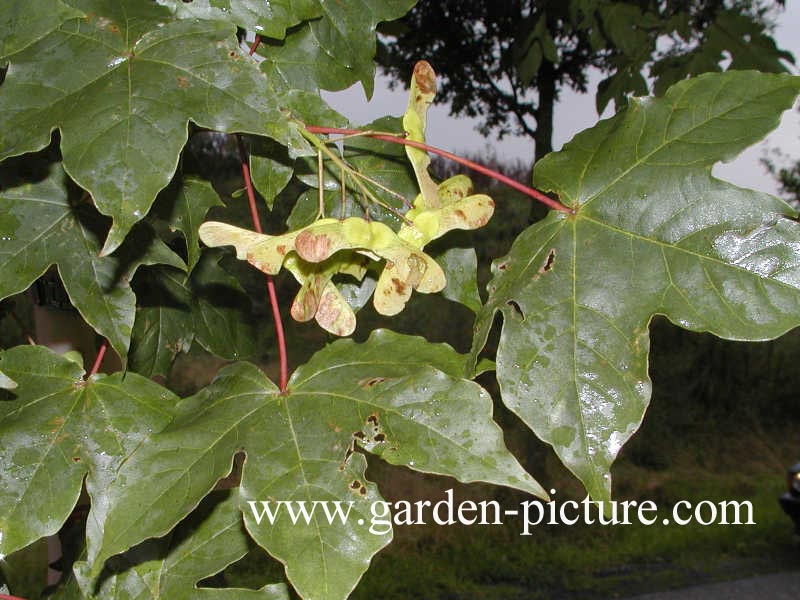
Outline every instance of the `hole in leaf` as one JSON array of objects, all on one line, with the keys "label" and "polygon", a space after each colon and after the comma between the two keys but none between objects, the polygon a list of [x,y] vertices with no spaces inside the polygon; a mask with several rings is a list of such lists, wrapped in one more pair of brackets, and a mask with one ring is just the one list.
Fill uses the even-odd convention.
[{"label": "hole in leaf", "polygon": [[555,253],[555,249],[551,249],[548,253],[546,260],[544,265],[540,268],[539,273],[544,273],[550,271],[552,267],[554,261]]},{"label": "hole in leaf", "polygon": [[524,315],[522,310],[520,306],[517,302],[513,300],[510,300],[505,303],[512,308],[515,313],[520,319],[524,319]]}]

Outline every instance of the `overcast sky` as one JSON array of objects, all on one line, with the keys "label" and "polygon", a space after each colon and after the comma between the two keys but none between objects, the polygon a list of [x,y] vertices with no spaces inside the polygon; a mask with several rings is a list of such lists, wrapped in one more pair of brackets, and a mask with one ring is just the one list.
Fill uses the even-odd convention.
[{"label": "overcast sky", "polygon": [[[457,152],[479,152],[491,146],[498,156],[508,159],[520,158],[528,162],[532,157],[532,141],[526,137],[507,137],[500,141],[484,138],[475,129],[476,120],[449,117],[447,106],[435,105],[429,111],[427,141],[433,145]],[[748,150],[732,163],[716,165],[714,174],[739,185],[774,193],[777,188],[774,180],[766,173],[758,160],[766,155],[768,149],[778,147],[789,156],[800,157],[800,114],[796,110],[786,112],[779,128],[764,141]],[[330,104],[356,124],[364,124],[386,114],[401,115],[407,103],[407,91],[401,90],[389,91],[383,78],[377,77],[373,99],[367,103],[360,85],[343,92],[324,95]],[[566,90],[555,109],[554,136],[554,147],[558,149],[578,132],[593,125],[597,120],[593,90],[588,94],[579,94]],[[793,53],[800,64],[800,2],[789,0],[785,11],[778,15],[775,36],[779,46]],[[600,79],[595,77],[594,86]],[[797,65],[792,70],[798,72]]]}]

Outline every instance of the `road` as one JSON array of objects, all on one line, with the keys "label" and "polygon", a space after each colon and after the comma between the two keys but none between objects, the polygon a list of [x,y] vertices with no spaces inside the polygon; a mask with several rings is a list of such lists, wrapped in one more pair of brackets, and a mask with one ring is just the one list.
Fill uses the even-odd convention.
[{"label": "road", "polygon": [[627,600],[795,600],[800,598],[800,571],[789,572],[760,576],[725,582],[698,586],[665,592],[650,593],[633,597]]}]

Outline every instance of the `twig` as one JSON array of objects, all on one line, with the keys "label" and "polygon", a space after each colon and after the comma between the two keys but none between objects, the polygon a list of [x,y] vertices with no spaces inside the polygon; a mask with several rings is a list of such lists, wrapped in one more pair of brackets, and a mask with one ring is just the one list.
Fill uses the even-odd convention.
[{"label": "twig", "polygon": [[[275,327],[279,354],[280,370],[280,380],[279,385],[281,393],[285,393],[288,385],[288,362],[284,330],[277,295],[273,278],[266,274],[266,284]],[[259,219],[255,194],[253,186],[246,152],[241,137],[237,136],[238,147],[240,155],[243,176],[254,229],[257,233],[263,233]]]},{"label": "twig", "polygon": [[366,136],[397,144],[409,146],[433,153],[458,163],[494,179],[527,195],[555,210],[569,214],[575,214],[575,210],[566,206],[535,189],[520,183],[494,170],[447,151],[424,143],[406,139],[402,134],[391,135],[367,132],[361,132],[351,129],[306,125],[305,129],[311,133],[328,134],[353,135],[361,133]]}]

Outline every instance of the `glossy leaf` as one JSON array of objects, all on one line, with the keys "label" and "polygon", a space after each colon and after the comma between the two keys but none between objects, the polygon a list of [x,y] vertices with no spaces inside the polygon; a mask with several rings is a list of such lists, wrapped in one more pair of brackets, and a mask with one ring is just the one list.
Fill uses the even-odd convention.
[{"label": "glossy leaf", "polygon": [[245,589],[198,587],[197,582],[221,571],[227,566],[243,557],[249,550],[236,495],[216,492],[206,498],[194,513],[169,534],[163,538],[146,542],[115,559],[97,590],[90,576],[88,563],[80,562],[73,568],[83,597],[107,600],[185,599],[200,600],[288,600],[288,590],[284,584],[268,585],[258,591]]},{"label": "glossy leaf", "polygon": [[314,91],[318,89],[335,90],[344,89],[357,82],[361,82],[367,96],[371,98],[374,82],[374,58],[376,47],[376,37],[375,30],[378,23],[398,18],[404,14],[414,5],[416,0],[357,0],[335,3],[318,0],[321,18],[309,21],[287,36],[283,43],[266,47],[262,52],[265,58],[262,68],[269,73],[273,73],[284,80],[289,87]]},{"label": "glossy leaf", "polygon": [[518,236],[509,255],[494,264],[489,300],[478,318],[473,358],[483,345],[497,310],[504,315],[497,357],[497,372],[504,402],[556,451],[564,463],[580,478],[593,498],[608,499],[610,492],[609,468],[620,449],[638,427],[649,401],[651,384],[647,372],[649,342],[648,325],[653,315],[662,314],[681,327],[738,340],[763,340],[775,337],[800,324],[800,229],[791,208],[769,195],[741,189],[710,177],[714,162],[729,159],[776,127],[782,111],[791,107],[800,87],[800,78],[746,72],[733,72],[710,75],[676,84],[663,99],[635,99],[625,111],[579,135],[562,150],[538,162],[533,178],[538,187],[555,192],[576,214],[553,213]]},{"label": "glossy leaf", "polygon": [[294,26],[306,20],[320,17],[322,13],[321,0],[193,0],[189,2],[182,0],[157,0],[159,4],[169,6],[183,18],[197,18],[228,21],[242,28],[266,37],[281,39],[285,36],[287,28]]},{"label": "glossy leaf", "polygon": [[235,26],[221,21],[176,19],[169,10],[149,1],[76,0],[74,4],[89,16],[65,22],[58,30],[13,56],[0,93],[0,159],[40,149],[49,143],[52,129],[59,128],[65,169],[79,184],[90,192],[100,212],[113,217],[114,223],[102,251],[107,255],[120,245],[129,228],[146,214],[158,192],[170,182],[187,136],[187,121],[218,131],[242,131],[269,136],[299,148],[306,146],[281,109],[291,106],[302,114],[310,106],[311,98],[280,95],[250,57],[238,47]]},{"label": "glossy leaf", "polygon": [[[302,597],[345,598],[368,566],[370,558],[391,539],[391,530],[370,534],[370,505],[381,499],[374,485],[365,479],[366,460],[354,449],[357,445],[394,464],[402,464],[421,471],[448,474],[462,481],[488,481],[545,496],[544,491],[519,465],[503,445],[501,429],[491,420],[492,404],[488,394],[475,383],[460,378],[466,359],[446,345],[430,345],[422,339],[377,331],[362,345],[345,339],[328,346],[293,374],[285,396],[254,366],[239,362],[222,370],[210,386],[181,405],[177,419],[131,458],[108,493],[113,509],[106,524],[104,544],[92,557],[95,574],[106,558],[151,536],[161,536],[183,518],[230,468],[234,453],[246,452],[240,488],[240,502],[250,534],[275,557],[286,564],[287,576]],[[285,516],[274,524],[258,523],[248,502],[265,500],[339,501],[353,504],[348,522],[330,525],[319,515],[310,526],[291,524]],[[147,490],[130,484],[147,474]]]},{"label": "glossy leaf", "polygon": [[107,338],[116,352],[124,359],[127,354],[134,318],[135,297],[127,282],[140,265],[162,263],[184,268],[183,262],[159,240],[148,226],[137,227],[126,244],[110,257],[99,257],[103,237],[108,227],[107,219],[102,218],[88,205],[72,206],[65,185],[65,175],[58,165],[53,165],[48,178],[38,182],[0,191],[0,260],[4,266],[0,280],[0,299],[25,290],[52,265],[56,264],[71,302],[89,324],[99,333]]},{"label": "glossy leaf", "polygon": [[82,16],[81,12],[66,5],[60,0],[6,0],[0,19],[0,59],[4,59],[23,49],[47,35],[68,19]]},{"label": "glossy leaf", "polygon": [[0,353],[0,369],[17,383],[12,400],[0,402],[0,495],[0,555],[6,555],[44,536],[56,533],[72,511],[84,483],[94,503],[90,523],[103,513],[102,495],[120,464],[151,432],[159,430],[171,419],[173,406],[177,399],[170,392],[154,383],[133,373],[94,377],[84,382],[84,371],[73,362],[39,346],[20,346]]}]

